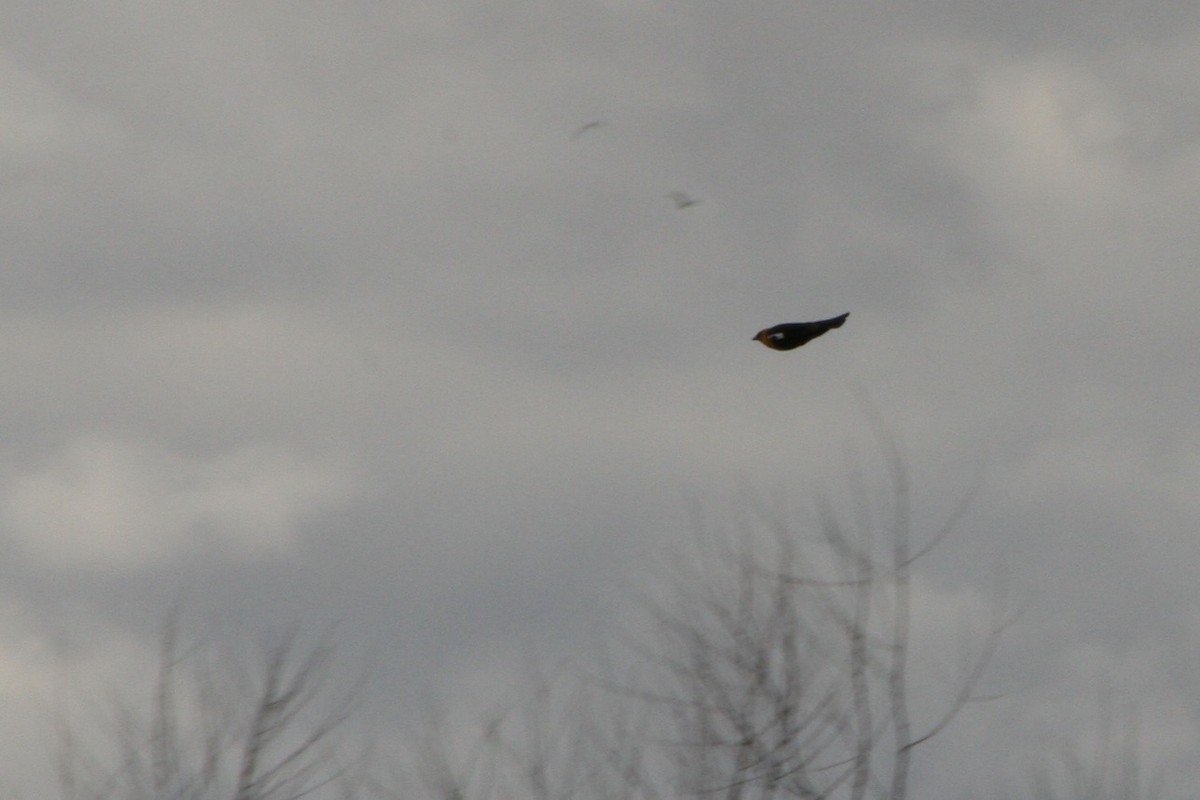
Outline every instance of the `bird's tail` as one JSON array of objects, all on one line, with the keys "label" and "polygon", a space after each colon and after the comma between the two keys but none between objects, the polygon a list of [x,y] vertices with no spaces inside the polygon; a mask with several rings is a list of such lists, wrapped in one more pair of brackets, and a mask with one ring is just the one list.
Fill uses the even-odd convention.
[{"label": "bird's tail", "polygon": [[849,311],[839,316],[832,318],[827,321],[831,329],[832,328],[837,328],[841,327],[849,316]]}]

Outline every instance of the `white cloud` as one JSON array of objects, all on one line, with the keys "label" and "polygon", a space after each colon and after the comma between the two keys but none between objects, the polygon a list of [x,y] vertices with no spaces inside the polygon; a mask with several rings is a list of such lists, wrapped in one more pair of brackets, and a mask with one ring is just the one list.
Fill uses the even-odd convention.
[{"label": "white cloud", "polygon": [[11,537],[48,562],[84,567],[137,567],[191,550],[201,543],[217,545],[246,557],[287,550],[294,542],[297,524],[307,515],[350,498],[352,481],[346,469],[332,460],[307,458],[281,448],[254,444],[206,457],[189,457],[149,445],[100,434],[89,434],[76,439],[40,463],[26,468],[10,466],[0,489],[0,515]]},{"label": "white cloud", "polygon": [[933,112],[919,121],[913,131],[922,145],[932,141],[944,147],[953,163],[998,205],[1014,202],[1056,201],[1091,206],[1112,202],[1129,179],[1122,153],[1138,122],[1090,64],[1064,59],[1017,57],[964,43],[940,42],[915,51],[910,86],[914,101]]}]

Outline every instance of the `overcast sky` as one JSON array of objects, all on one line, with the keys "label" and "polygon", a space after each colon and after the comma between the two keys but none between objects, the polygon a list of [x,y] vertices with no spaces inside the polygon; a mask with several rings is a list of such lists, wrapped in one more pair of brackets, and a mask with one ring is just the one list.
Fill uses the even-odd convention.
[{"label": "overcast sky", "polygon": [[[195,635],[239,641],[291,622],[335,628],[343,652],[372,661],[372,724],[389,733],[415,725],[431,703],[503,695],[519,682],[529,657],[578,658],[623,615],[623,596],[655,559],[693,535],[692,501],[719,520],[748,486],[770,498],[843,485],[857,455],[873,471],[864,393],[906,453],[919,520],[933,520],[974,490],[972,511],[916,576],[922,651],[953,666],[961,633],[1002,601],[1023,608],[984,685],[998,699],[969,710],[925,755],[913,792],[939,800],[1015,784],[1048,737],[1087,735],[1105,690],[1137,710],[1146,766],[1163,767],[1170,797],[1192,797],[1200,775],[1200,538],[1200,378],[1196,316],[1200,293],[1200,6],[1176,2],[570,2],[225,2],[177,4],[6,2],[0,34],[0,548],[0,755],[7,783],[27,788],[47,779],[40,721],[60,679],[108,687],[154,659],[164,610],[179,602]],[[848,312],[847,325],[794,352],[775,353],[750,340],[760,327]],[[666,195],[676,190],[702,201],[680,211]]]}]

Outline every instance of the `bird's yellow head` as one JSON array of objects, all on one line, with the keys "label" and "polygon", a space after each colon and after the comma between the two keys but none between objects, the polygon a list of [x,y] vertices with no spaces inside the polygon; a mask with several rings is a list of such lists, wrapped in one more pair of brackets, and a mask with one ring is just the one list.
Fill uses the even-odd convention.
[{"label": "bird's yellow head", "polygon": [[753,339],[754,341],[758,341],[770,348],[776,349],[776,341],[772,338],[770,329],[764,329],[757,334]]}]

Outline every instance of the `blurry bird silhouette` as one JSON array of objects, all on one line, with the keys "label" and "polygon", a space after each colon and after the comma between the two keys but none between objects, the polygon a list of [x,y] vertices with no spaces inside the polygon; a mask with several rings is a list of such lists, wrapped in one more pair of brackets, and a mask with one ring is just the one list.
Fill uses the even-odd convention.
[{"label": "blurry bird silhouette", "polygon": [[665,196],[674,202],[677,209],[680,210],[693,206],[701,202],[701,200],[692,198],[685,193],[680,191],[673,191]]},{"label": "blurry bird silhouette", "polygon": [[753,339],[772,349],[783,351],[795,349],[820,336],[832,329],[841,327],[850,314],[848,312],[836,317],[818,321],[780,324],[760,331]]},{"label": "blurry bird silhouette", "polygon": [[607,123],[601,120],[594,120],[583,125],[574,131],[571,136],[572,140],[578,139],[589,131],[602,127]]}]

